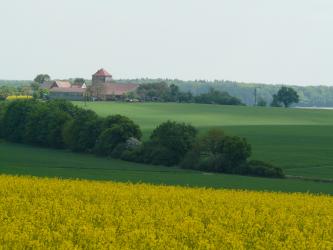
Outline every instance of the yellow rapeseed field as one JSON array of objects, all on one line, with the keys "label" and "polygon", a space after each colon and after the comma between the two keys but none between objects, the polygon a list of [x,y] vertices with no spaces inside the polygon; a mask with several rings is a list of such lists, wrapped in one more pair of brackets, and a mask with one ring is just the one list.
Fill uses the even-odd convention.
[{"label": "yellow rapeseed field", "polygon": [[33,98],[32,96],[24,95],[14,95],[12,96],[7,96],[6,100],[12,101],[15,100],[28,100]]},{"label": "yellow rapeseed field", "polygon": [[6,176],[2,175],[0,179],[0,249],[152,249],[333,249],[333,196],[318,196],[307,194],[294,194],[225,190],[201,189],[141,184],[126,184],[106,182],[50,179]]}]

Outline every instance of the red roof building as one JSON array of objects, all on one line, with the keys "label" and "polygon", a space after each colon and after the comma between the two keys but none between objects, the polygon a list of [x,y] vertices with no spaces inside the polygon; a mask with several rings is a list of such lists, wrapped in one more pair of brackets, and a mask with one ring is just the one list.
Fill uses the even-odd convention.
[{"label": "red roof building", "polygon": [[104,85],[104,94],[107,96],[121,96],[135,90],[138,86],[137,84],[127,83],[110,83]]},{"label": "red roof building", "polygon": [[98,70],[93,76],[102,76],[104,77],[109,76],[113,76],[111,74],[106,71],[106,70],[102,68],[103,69]]},{"label": "red roof building", "polygon": [[92,85],[95,86],[107,83],[111,83],[113,81],[112,77],[113,76],[104,69],[101,69],[96,72],[96,73],[92,75]]}]

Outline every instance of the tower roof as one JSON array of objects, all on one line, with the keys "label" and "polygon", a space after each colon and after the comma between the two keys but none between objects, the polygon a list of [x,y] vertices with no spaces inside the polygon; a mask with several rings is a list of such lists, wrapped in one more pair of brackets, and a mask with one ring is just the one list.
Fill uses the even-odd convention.
[{"label": "tower roof", "polygon": [[102,68],[103,69],[98,70],[93,76],[111,76],[111,74],[106,71],[106,70]]}]

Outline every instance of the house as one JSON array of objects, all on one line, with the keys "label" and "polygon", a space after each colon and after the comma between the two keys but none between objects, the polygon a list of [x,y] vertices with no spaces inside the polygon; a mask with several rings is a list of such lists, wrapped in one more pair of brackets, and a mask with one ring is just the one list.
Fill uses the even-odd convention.
[{"label": "house", "polygon": [[116,83],[113,79],[111,74],[109,73],[104,69],[100,69],[93,75],[92,76],[92,84],[91,88],[92,96],[98,99],[103,100],[117,100],[122,99],[125,95],[135,91],[138,87],[139,86],[138,84],[126,83]]}]

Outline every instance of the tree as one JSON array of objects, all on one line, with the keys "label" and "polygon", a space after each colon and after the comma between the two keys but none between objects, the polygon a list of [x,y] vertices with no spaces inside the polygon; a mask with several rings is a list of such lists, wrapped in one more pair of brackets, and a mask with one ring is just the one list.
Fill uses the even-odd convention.
[{"label": "tree", "polygon": [[290,106],[291,104],[300,102],[299,101],[299,97],[296,91],[293,89],[294,88],[282,86],[276,95],[275,98],[273,95],[273,100],[274,102],[274,98],[278,103],[282,103],[286,108]]},{"label": "tree", "polygon": [[63,132],[63,139],[68,148],[75,152],[92,152],[95,146],[97,140],[102,130],[102,120],[98,117],[96,113],[90,110],[86,110],[80,109],[73,117],[73,119],[67,122],[64,127]]},{"label": "tree", "polygon": [[133,122],[132,120],[125,116],[119,115],[110,115],[112,116],[107,116],[103,121],[102,128],[103,130],[114,127],[115,126],[121,126],[126,134],[126,135],[123,136],[127,139],[131,137],[133,137],[139,139],[141,138],[142,134],[140,129],[138,125]]},{"label": "tree", "polygon": [[247,142],[245,138],[241,138],[236,136],[228,136],[224,135],[223,131],[219,129],[213,129],[209,130],[207,134],[200,138],[192,149],[186,156],[184,160],[181,165],[184,168],[191,168],[208,171],[218,172],[233,173],[237,173],[242,166],[246,164],[248,158],[251,154],[251,146]]},{"label": "tree", "polygon": [[10,102],[7,107],[5,114],[3,116],[3,134],[4,138],[10,141],[15,142],[22,142],[24,139],[25,129],[27,118],[31,110],[35,109],[34,108],[35,101],[29,100],[15,100],[17,101]]},{"label": "tree", "polygon": [[0,100],[5,100],[8,96],[12,95],[16,95],[17,93],[17,89],[15,87],[7,86],[1,86],[0,89]]},{"label": "tree", "polygon": [[[102,123],[102,131],[97,141],[95,149],[95,153],[104,156],[113,154],[114,149],[118,147],[118,150],[119,151],[127,149],[125,145],[123,147],[119,147],[118,146],[127,142],[130,138],[134,139],[140,139],[142,134],[140,129],[138,125],[128,118],[124,116],[120,115],[114,115],[105,117]],[[121,155],[121,151],[117,153],[118,157]]]},{"label": "tree", "polygon": [[[167,121],[158,126],[152,133],[150,140],[151,140],[149,146],[155,151],[154,158],[154,163],[157,164],[173,165],[179,163],[183,158],[187,152],[191,149],[196,137],[197,131],[192,125],[187,124],[183,123],[179,123],[172,121]],[[168,160],[166,163],[164,160],[167,153],[169,154]],[[158,161],[159,156],[161,156],[161,162]]]},{"label": "tree", "polygon": [[75,78],[74,83],[74,85],[81,85],[85,83],[85,79],[83,78]]},{"label": "tree", "polygon": [[231,105],[243,105],[240,99],[237,98],[232,96],[227,92],[221,92],[212,88],[211,87],[208,93],[205,93],[195,97],[195,102],[198,103],[212,104]]},{"label": "tree", "polygon": [[96,154],[103,156],[111,155],[111,154],[116,147],[121,143],[125,143],[128,138],[128,136],[125,129],[120,125],[115,125],[110,128],[104,130],[100,135],[97,141],[95,149]]},{"label": "tree", "polygon": [[34,82],[41,84],[46,81],[49,81],[51,79],[49,75],[47,74],[39,74],[35,77]]}]

